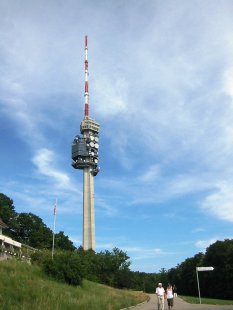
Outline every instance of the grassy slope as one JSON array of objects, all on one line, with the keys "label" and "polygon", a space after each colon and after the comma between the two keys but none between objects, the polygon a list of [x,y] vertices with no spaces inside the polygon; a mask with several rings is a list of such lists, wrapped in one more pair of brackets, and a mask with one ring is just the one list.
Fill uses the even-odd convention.
[{"label": "grassy slope", "polygon": [[0,261],[0,301],[1,309],[33,310],[40,309],[47,310],[52,309],[54,310],[59,309],[66,310],[70,309],[89,310],[117,310],[144,301],[147,297],[145,294],[141,293],[127,291],[114,289],[106,286],[94,283],[88,281],[84,281],[82,287],[74,287],[51,280],[44,275],[39,267],[27,265],[27,264],[15,261]]},{"label": "grassy slope", "polygon": [[[223,300],[219,299],[207,298],[201,297],[201,300],[202,304],[222,305],[233,305],[233,300]],[[186,296],[178,296],[181,298],[185,301],[192,304],[199,304],[199,299],[198,297]]]}]

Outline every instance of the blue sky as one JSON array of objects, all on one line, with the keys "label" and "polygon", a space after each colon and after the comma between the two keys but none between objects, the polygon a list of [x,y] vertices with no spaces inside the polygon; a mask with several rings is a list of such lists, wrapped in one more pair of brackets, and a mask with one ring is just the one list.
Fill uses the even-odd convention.
[{"label": "blue sky", "polygon": [[17,212],[31,212],[37,214],[51,229],[53,225],[53,207],[56,197],[58,201],[56,230],[62,230],[78,247],[82,242],[82,172],[71,168],[71,143],[79,128],[84,112],[84,36],[89,35],[89,75],[90,115],[101,124],[100,137],[100,163],[101,171],[95,179],[95,203],[97,251],[118,247],[128,253],[132,261],[131,269],[148,272],[156,272],[163,268],[168,269],[199,252],[215,241],[233,237],[233,72],[233,2],[225,0],[166,1],[138,0],[99,1],[23,0],[0,1],[0,129],[1,141],[0,164],[0,191],[12,198]]}]

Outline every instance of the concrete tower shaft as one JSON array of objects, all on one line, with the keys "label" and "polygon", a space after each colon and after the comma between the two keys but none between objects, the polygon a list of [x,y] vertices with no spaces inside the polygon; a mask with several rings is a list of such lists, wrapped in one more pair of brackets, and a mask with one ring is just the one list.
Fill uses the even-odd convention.
[{"label": "concrete tower shaft", "polygon": [[88,167],[87,167],[83,169],[83,246],[84,250],[86,250],[90,249],[95,250],[96,246],[95,241],[95,225],[94,204],[94,177],[90,170],[92,168]]}]

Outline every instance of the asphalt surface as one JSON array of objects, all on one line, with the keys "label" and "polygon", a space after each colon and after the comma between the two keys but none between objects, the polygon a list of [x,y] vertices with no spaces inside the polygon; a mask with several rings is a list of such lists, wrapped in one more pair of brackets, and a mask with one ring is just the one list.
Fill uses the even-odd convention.
[{"label": "asphalt surface", "polygon": [[[176,297],[174,301],[174,307],[171,309],[174,310],[207,310],[205,309],[214,310],[233,310],[233,305],[222,306],[216,305],[206,305],[190,304],[184,301],[178,297]],[[137,306],[133,308],[131,309],[133,310],[157,310],[157,296],[156,298],[155,294],[150,294],[150,301]],[[165,299],[165,305],[164,310],[168,310],[167,302]]]}]

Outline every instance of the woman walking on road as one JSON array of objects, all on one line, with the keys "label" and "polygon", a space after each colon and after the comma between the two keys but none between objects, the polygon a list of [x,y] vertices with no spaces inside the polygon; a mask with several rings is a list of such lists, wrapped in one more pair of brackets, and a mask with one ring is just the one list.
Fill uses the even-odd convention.
[{"label": "woman walking on road", "polygon": [[174,302],[173,288],[172,287],[169,283],[168,286],[166,290],[166,296],[168,305],[168,309],[171,310],[173,308]]}]

